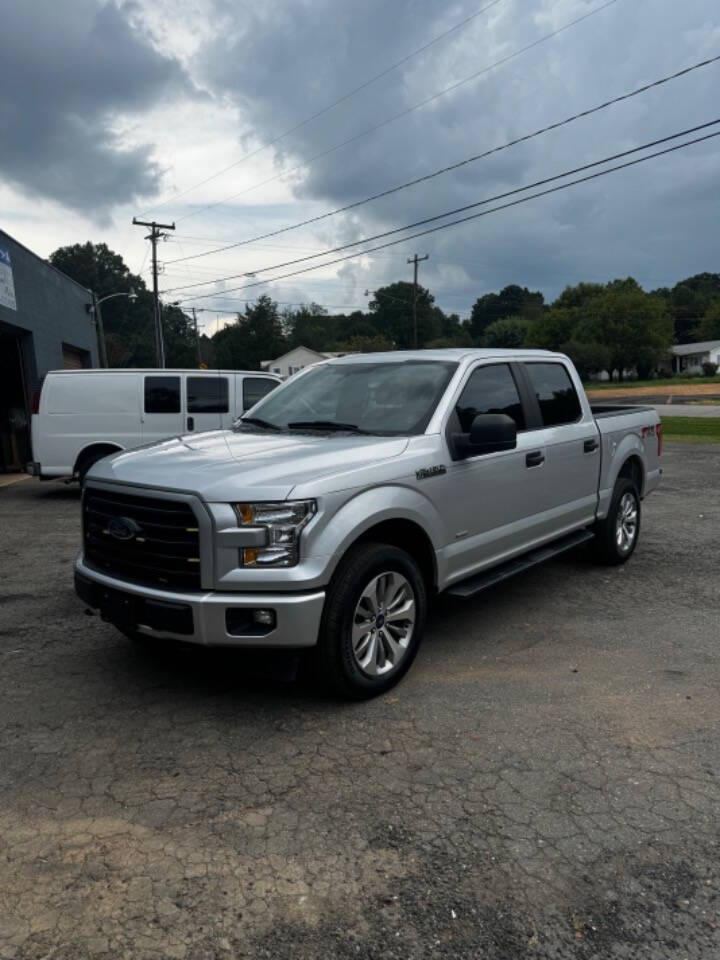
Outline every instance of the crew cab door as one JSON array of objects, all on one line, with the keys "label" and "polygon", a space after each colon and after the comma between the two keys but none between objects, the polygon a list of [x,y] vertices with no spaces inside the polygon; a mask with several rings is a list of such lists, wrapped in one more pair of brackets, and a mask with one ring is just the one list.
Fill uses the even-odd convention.
[{"label": "crew cab door", "polygon": [[142,415],[142,442],[146,443],[160,440],[183,434],[183,421],[181,391],[181,376],[176,374],[148,374],[143,377]]},{"label": "crew cab door", "polygon": [[589,408],[584,409],[575,384],[566,364],[559,360],[545,361],[525,361],[522,365],[532,403],[537,404],[542,429],[536,432],[545,446],[545,477],[539,506],[548,513],[548,518],[557,533],[593,522],[597,506],[601,451],[599,433]]},{"label": "crew cab door", "polygon": [[476,414],[501,413],[514,419],[518,430],[516,449],[454,459],[449,463],[438,509],[447,521],[447,572],[449,581],[459,579],[521,550],[544,533],[537,530],[538,520],[536,515],[543,485],[545,452],[542,431],[531,431],[520,387],[515,364],[491,362],[472,369],[460,390],[447,425],[448,434],[468,432]]},{"label": "crew cab door", "polygon": [[189,433],[216,430],[229,425],[228,416],[230,409],[230,378],[226,375],[216,374],[193,375],[189,373],[186,377],[186,408],[184,432]]}]

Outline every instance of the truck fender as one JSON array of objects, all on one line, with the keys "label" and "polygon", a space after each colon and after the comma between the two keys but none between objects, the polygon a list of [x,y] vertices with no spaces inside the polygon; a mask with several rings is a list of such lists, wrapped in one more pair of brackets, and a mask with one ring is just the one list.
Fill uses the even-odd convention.
[{"label": "truck fender", "polygon": [[605,479],[605,483],[599,492],[598,517],[601,519],[606,517],[615,484],[624,466],[631,457],[636,457],[640,462],[642,473],[642,477],[639,491],[642,498],[644,492],[646,467],[644,447],[639,437],[635,433],[626,435],[613,450],[613,440],[608,438],[608,447],[606,453],[610,459],[609,471]]},{"label": "truck fender", "polygon": [[332,557],[326,569],[330,577],[347,550],[374,527],[384,522],[403,520],[411,522],[424,533],[434,554],[442,542],[443,524],[438,511],[428,498],[412,488],[397,484],[390,484],[360,492],[345,503],[334,515],[313,544],[312,553]]}]

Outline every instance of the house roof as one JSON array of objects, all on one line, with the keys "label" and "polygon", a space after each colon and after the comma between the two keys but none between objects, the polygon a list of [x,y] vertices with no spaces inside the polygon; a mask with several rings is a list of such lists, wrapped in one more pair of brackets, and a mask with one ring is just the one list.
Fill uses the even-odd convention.
[{"label": "house roof", "polygon": [[707,341],[692,343],[671,346],[672,353],[676,355],[692,355],[707,352],[716,348],[720,347],[720,340]]}]

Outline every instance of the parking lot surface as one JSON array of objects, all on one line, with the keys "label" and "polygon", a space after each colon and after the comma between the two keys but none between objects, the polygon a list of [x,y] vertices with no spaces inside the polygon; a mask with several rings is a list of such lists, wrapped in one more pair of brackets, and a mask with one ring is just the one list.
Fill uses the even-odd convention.
[{"label": "parking lot surface", "polygon": [[0,958],[274,958],[616,958],[712,958],[720,955],[720,736],[720,563],[720,449],[685,446],[666,449],[663,486],[646,503],[639,551],[625,568],[597,568],[582,551],[540,568],[471,601],[438,601],[416,664],[402,685],[377,700],[353,705],[335,702],[281,676],[258,676],[247,657],[204,650],[137,647],[84,610],[73,594],[71,564],[79,542],[79,500],[76,488],[27,480],[0,490]]}]

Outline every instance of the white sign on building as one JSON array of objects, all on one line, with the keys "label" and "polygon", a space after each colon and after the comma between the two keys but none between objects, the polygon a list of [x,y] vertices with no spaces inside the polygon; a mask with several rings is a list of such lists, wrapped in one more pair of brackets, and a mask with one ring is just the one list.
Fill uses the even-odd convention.
[{"label": "white sign on building", "polygon": [[15,295],[13,276],[9,250],[4,246],[0,244],[0,305],[13,310],[17,310]]}]

